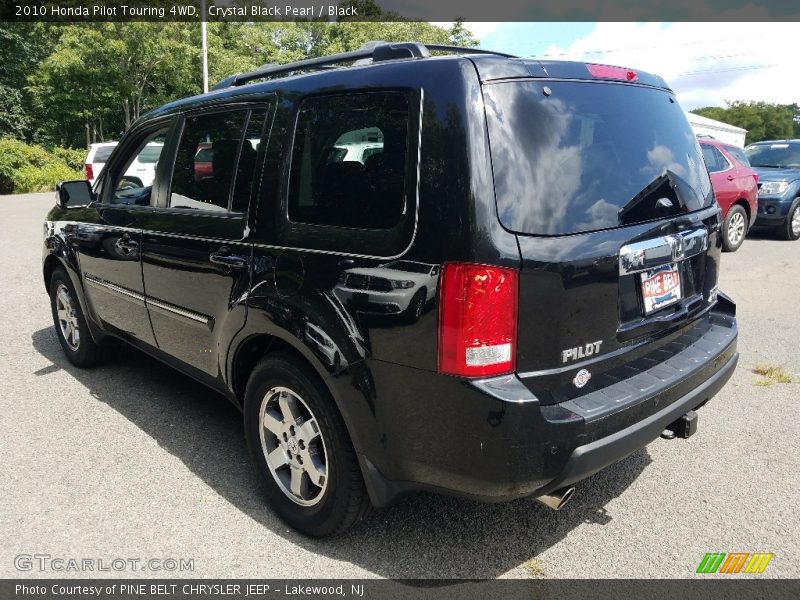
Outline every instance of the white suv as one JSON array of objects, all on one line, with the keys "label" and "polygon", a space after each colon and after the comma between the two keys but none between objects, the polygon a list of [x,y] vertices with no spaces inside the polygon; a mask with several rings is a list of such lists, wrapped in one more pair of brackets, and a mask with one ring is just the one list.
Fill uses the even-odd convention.
[{"label": "white suv", "polygon": [[[163,143],[157,142],[149,142],[145,146],[133,160],[125,174],[131,177],[135,177],[142,181],[141,187],[151,186],[155,178],[155,169],[163,147]],[[108,158],[118,142],[113,141],[91,144],[85,163],[85,172],[86,178],[92,186],[96,177],[98,177]]]}]

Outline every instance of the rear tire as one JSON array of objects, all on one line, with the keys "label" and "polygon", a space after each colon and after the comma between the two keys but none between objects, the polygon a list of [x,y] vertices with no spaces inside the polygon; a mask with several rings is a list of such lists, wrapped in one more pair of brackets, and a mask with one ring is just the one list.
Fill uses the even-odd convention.
[{"label": "rear tire", "polygon": [[314,537],[331,536],[345,531],[361,519],[371,508],[357,458],[344,423],[327,389],[311,369],[287,354],[277,353],[265,356],[254,368],[246,386],[244,409],[245,432],[249,450],[259,472],[269,504],[282,520],[301,533]]},{"label": "rear tire", "polygon": [[747,233],[748,220],[746,212],[742,206],[735,204],[730,207],[724,222],[723,239],[723,250],[727,252],[733,252],[739,249],[743,243]]},{"label": "rear tire", "polygon": [[69,361],[77,367],[88,368],[100,363],[99,347],[92,338],[80,306],[76,292],[68,275],[63,268],[56,268],[51,275],[50,288],[51,308],[57,337],[62,348]]},{"label": "rear tire", "polygon": [[792,241],[797,240],[800,236],[800,198],[794,199],[794,201],[783,224],[778,229],[778,233],[781,239]]}]

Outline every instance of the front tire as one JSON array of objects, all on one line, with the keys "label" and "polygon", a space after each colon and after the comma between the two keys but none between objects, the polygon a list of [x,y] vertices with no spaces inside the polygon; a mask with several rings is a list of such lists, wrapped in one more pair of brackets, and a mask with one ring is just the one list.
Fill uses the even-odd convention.
[{"label": "front tire", "polygon": [[735,204],[729,210],[724,222],[723,250],[727,252],[733,252],[739,249],[745,239],[747,232],[748,219],[746,212],[742,206]]},{"label": "front tire", "polygon": [[783,224],[779,227],[778,232],[780,237],[785,240],[793,241],[800,238],[800,198],[796,198],[792,205]]},{"label": "front tire", "polygon": [[357,458],[344,423],[328,391],[312,370],[289,355],[276,352],[263,358],[254,369],[246,387],[244,413],[246,438],[250,452],[260,474],[269,504],[286,523],[302,533],[315,537],[335,535],[348,529],[365,515],[370,506]]},{"label": "front tire", "polygon": [[80,306],[76,292],[68,275],[62,268],[56,268],[52,274],[50,282],[50,288],[51,308],[57,337],[62,348],[69,361],[77,367],[87,368],[97,365],[100,361],[99,347],[92,338]]}]

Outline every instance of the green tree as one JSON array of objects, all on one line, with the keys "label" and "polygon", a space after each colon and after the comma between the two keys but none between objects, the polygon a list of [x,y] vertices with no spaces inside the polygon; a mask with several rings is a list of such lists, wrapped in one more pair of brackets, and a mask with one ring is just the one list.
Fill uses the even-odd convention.
[{"label": "green tree", "polygon": [[792,137],[798,124],[795,119],[798,115],[796,110],[790,105],[773,104],[764,102],[751,102],[735,101],[726,103],[728,107],[705,107],[691,111],[696,114],[724,122],[739,127],[747,129],[746,143],[751,143],[767,139],[783,139]]},{"label": "green tree", "polygon": [[29,139],[32,133],[32,116],[29,111],[30,100],[25,87],[27,74],[50,52],[58,36],[58,31],[52,24],[38,23],[10,23],[0,22],[0,137],[8,136],[23,139]]},{"label": "green tree", "polygon": [[199,43],[194,42],[192,29],[199,29],[182,23],[96,23],[66,26],[52,53],[39,64],[28,80],[39,132],[37,137],[47,142],[74,146],[120,135],[145,111],[173,98],[199,92]]}]

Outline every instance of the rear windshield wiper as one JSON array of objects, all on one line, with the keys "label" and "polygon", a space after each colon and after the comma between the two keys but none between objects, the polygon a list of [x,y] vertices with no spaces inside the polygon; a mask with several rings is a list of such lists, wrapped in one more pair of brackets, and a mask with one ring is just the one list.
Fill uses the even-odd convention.
[{"label": "rear windshield wiper", "polygon": [[670,170],[666,170],[663,174],[655,178],[618,211],[618,218],[621,225],[640,222],[685,211],[687,206],[687,201],[692,193],[697,200],[697,193],[687,182]]}]

